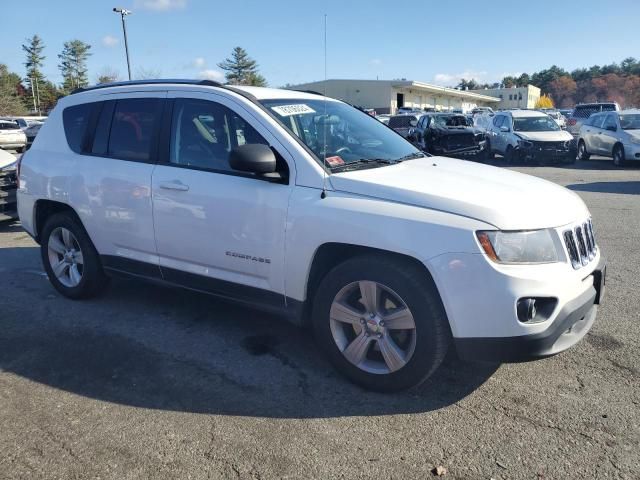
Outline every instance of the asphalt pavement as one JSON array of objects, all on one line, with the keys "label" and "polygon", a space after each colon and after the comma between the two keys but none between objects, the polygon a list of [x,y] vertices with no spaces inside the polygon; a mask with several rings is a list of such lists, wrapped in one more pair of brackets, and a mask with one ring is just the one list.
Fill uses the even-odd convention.
[{"label": "asphalt pavement", "polygon": [[518,170],[552,180],[579,193],[592,211],[598,242],[609,261],[606,296],[593,329],[578,346],[558,356],[537,362],[505,365],[460,362],[451,354],[441,369],[419,389],[389,396],[363,391],[336,374],[318,351],[309,332],[297,328],[276,317],[197,294],[127,279],[113,279],[105,295],[89,301],[72,302],[55,293],[43,271],[37,246],[17,224],[0,224],[0,479],[101,479],[228,478],[251,479],[294,478],[435,478],[433,468],[444,467],[444,479],[640,479],[640,219],[640,168],[613,169],[610,161],[590,161],[574,167],[522,167]]}]

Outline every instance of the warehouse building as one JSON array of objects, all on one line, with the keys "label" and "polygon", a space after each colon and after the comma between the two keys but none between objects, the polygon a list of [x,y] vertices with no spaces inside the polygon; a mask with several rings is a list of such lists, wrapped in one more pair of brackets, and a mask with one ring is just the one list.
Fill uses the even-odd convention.
[{"label": "warehouse building", "polygon": [[494,108],[499,103],[499,99],[493,96],[409,80],[364,80],[331,79],[324,81],[313,82],[287,87],[296,90],[308,90],[324,93],[326,87],[326,96],[342,100],[358,107],[375,109],[376,113],[396,113],[398,108],[407,107],[440,111],[461,110],[465,113],[479,106],[486,106]]},{"label": "warehouse building", "polygon": [[523,87],[470,90],[474,93],[499,98],[499,102],[496,108],[503,109],[519,108],[526,109],[533,109],[541,95],[541,89],[532,85]]}]

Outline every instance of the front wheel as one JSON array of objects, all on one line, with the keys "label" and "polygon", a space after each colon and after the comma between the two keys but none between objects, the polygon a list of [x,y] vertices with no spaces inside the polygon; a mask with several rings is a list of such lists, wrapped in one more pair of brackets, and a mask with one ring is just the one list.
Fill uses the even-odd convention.
[{"label": "front wheel", "polygon": [[397,391],[419,385],[434,372],[443,360],[449,344],[449,331],[445,312],[435,286],[424,270],[410,263],[376,255],[367,255],[348,260],[332,269],[321,282],[315,295],[313,311],[313,326],[317,340],[336,369],[352,381],[367,389],[379,391]]},{"label": "front wheel", "polygon": [[41,254],[44,267],[51,283],[58,292],[69,298],[76,299],[89,298],[98,294],[107,285],[107,278],[103,271],[99,256],[88,235],[76,217],[69,213],[64,212],[52,215],[46,222],[41,235]]},{"label": "front wheel", "polygon": [[619,144],[614,147],[612,154],[613,159],[613,163],[616,167],[620,167],[624,166],[625,160],[625,156],[624,149],[622,145]]},{"label": "front wheel", "polygon": [[586,144],[582,139],[579,143],[578,148],[578,160],[582,161],[586,161],[589,160],[590,156],[589,152],[587,150]]}]

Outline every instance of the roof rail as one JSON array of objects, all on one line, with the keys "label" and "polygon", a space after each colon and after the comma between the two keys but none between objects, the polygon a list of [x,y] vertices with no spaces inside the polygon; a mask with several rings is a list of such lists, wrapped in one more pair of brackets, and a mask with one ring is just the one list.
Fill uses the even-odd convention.
[{"label": "roof rail", "polygon": [[177,84],[190,85],[199,85],[215,87],[225,87],[221,83],[210,80],[177,79],[176,79],[149,79],[145,80],[122,81],[100,84],[83,88],[78,88],[72,91],[71,95],[78,93],[112,87],[126,86],[147,85]]}]

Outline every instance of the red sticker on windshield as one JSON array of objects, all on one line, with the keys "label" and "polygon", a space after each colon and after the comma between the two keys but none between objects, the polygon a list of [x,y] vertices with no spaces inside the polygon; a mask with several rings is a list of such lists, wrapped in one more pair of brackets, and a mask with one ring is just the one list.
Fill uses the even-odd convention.
[{"label": "red sticker on windshield", "polygon": [[345,163],[343,159],[339,156],[333,156],[329,157],[326,157],[326,162],[330,167],[334,167],[339,165],[343,165]]}]

